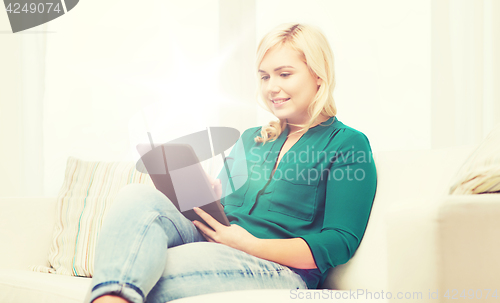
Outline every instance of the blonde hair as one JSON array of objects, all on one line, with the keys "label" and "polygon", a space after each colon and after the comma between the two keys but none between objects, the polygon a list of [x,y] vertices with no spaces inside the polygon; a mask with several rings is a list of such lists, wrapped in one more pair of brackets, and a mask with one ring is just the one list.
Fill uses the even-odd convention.
[{"label": "blonde hair", "polygon": [[[335,86],[334,63],[334,57],[328,42],[324,35],[318,28],[308,25],[293,23],[287,23],[278,26],[265,35],[258,46],[257,51],[256,65],[258,70],[263,59],[267,52],[272,48],[276,46],[280,47],[283,46],[290,47],[302,55],[311,73],[319,77],[323,81],[308,108],[308,113],[311,117],[307,124],[290,124],[308,130],[320,114],[330,117],[335,116],[337,111],[333,96],[333,91]],[[277,139],[286,127],[287,123],[286,119],[280,119],[277,121],[270,121],[268,125],[262,127],[261,135],[254,138],[255,142],[271,142]],[[262,103],[266,106],[259,105],[271,113],[274,113],[267,101]],[[258,81],[257,100],[262,101],[260,94],[261,86],[261,81]]]}]

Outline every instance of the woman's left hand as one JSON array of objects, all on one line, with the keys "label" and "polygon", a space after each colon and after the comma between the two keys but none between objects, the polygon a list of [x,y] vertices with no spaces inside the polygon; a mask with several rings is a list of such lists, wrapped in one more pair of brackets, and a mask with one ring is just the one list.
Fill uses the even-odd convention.
[{"label": "woman's left hand", "polygon": [[253,247],[259,239],[251,234],[243,228],[237,225],[231,224],[233,225],[227,226],[223,225],[206,212],[199,208],[195,207],[194,210],[210,227],[196,220],[193,222],[200,231],[206,240],[210,242],[214,242],[224,244],[233,248],[247,252],[249,248]]}]

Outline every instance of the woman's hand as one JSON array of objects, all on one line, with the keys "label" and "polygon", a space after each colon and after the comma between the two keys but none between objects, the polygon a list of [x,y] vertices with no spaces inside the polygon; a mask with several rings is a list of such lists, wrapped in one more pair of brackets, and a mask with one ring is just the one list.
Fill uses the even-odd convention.
[{"label": "woman's hand", "polygon": [[254,236],[243,228],[237,225],[226,226],[220,223],[207,213],[200,209],[195,207],[194,210],[210,227],[198,221],[192,221],[200,231],[207,241],[224,244],[231,247],[242,251],[254,256],[288,266],[303,269],[308,269],[317,268],[313,255],[307,243],[301,238],[279,239],[261,239]]},{"label": "woman's hand", "polygon": [[237,225],[226,226],[220,223],[202,209],[195,207],[194,210],[210,227],[198,221],[192,221],[200,231],[206,240],[210,242],[220,243],[242,251],[247,252],[256,245],[259,239],[251,234],[243,228]]}]

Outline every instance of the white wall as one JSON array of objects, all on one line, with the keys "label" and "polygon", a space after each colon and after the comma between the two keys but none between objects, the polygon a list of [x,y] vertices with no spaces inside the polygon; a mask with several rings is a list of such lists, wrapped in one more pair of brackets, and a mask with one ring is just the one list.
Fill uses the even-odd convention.
[{"label": "white wall", "polygon": [[[140,142],[148,142],[146,131],[152,131],[155,142],[162,142],[218,123],[217,106],[222,100],[217,96],[218,72],[215,64],[218,52],[218,4],[217,0],[163,1],[149,1],[147,6],[133,1],[88,1],[80,1],[77,7],[68,14],[49,23],[49,29],[58,33],[48,36],[46,61],[47,65],[44,123],[45,195],[55,195],[60,186],[67,157],[71,155],[85,160],[124,161],[139,158],[134,146]],[[141,110],[145,115],[147,126],[142,118]]]},{"label": "white wall", "polygon": [[[257,0],[257,34],[259,38],[276,25],[286,22],[303,22],[318,26],[324,33],[331,44],[335,60],[336,85],[334,96],[338,110],[337,118],[345,124],[361,131],[367,135],[374,151],[387,150],[430,149],[430,83],[430,1],[409,1],[391,0],[365,1],[319,0],[303,1]],[[267,121],[267,114],[261,114],[259,121]]]}]

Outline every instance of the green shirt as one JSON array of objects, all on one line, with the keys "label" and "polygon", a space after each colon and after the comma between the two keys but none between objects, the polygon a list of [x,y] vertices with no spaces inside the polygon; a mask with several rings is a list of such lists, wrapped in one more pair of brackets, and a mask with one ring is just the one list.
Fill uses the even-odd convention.
[{"label": "green shirt", "polygon": [[303,277],[309,289],[317,288],[326,278],[328,269],[347,262],[357,249],[364,234],[375,195],[377,183],[377,174],[368,139],[364,134],[343,124],[334,117],[308,130],[290,149],[282,158],[273,176],[271,174],[289,131],[288,126],[274,142],[256,143],[253,139],[260,135],[261,127],[246,129],[226,159],[227,168],[223,167],[218,177],[221,181],[223,193],[221,201],[230,223],[239,225],[258,238],[273,239],[295,238],[300,237],[306,241],[313,255],[317,269],[306,270],[290,268]]}]

